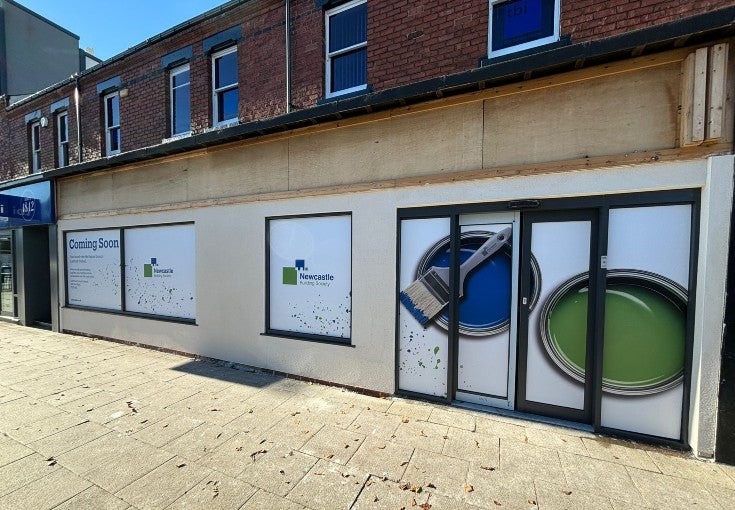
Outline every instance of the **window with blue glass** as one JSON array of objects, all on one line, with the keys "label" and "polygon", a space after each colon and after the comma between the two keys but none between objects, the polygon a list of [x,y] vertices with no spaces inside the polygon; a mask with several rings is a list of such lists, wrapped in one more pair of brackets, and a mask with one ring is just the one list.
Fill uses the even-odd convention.
[{"label": "window with blue glass", "polygon": [[329,97],[361,90],[367,88],[367,0],[354,0],[326,12],[326,96]]},{"label": "window with blue glass", "polygon": [[190,93],[190,66],[188,64],[172,69],[170,73],[170,110],[171,136],[178,136],[190,133],[191,128]]},{"label": "window with blue glass", "polygon": [[213,106],[213,125],[216,126],[238,122],[238,80],[237,49],[236,45],[215,53],[212,56]]},{"label": "window with blue glass", "polygon": [[559,37],[559,18],[560,0],[490,0],[489,57],[498,56],[527,49],[557,41]]}]

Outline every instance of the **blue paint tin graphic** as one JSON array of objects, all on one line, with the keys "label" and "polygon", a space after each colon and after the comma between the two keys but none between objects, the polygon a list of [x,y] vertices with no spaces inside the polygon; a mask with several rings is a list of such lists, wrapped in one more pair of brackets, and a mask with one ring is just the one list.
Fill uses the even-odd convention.
[{"label": "blue paint tin graphic", "polygon": [[[469,273],[465,281],[464,295],[459,303],[459,333],[470,336],[490,336],[509,329],[510,321],[512,282],[512,247],[509,241],[500,250]],[[436,243],[426,252],[419,262],[416,273],[417,280],[432,266],[449,267],[450,249],[450,239],[448,235]],[[460,264],[466,260],[496,232],[488,231],[470,231],[460,234]],[[531,308],[535,305],[541,290],[540,272],[536,260],[532,257],[531,264],[532,291]],[[448,308],[433,320],[444,329],[448,329]]]}]

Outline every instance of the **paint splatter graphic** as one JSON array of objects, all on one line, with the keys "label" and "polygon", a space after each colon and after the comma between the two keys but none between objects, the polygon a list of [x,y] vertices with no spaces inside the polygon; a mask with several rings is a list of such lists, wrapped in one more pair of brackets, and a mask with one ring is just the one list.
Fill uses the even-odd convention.
[{"label": "paint splatter graphic", "polygon": [[327,303],[321,294],[317,294],[316,299],[304,306],[304,302],[289,302],[289,306],[292,311],[290,316],[296,323],[300,331],[312,334],[344,338],[349,338],[351,334],[351,298],[350,294],[345,295],[340,303]]}]

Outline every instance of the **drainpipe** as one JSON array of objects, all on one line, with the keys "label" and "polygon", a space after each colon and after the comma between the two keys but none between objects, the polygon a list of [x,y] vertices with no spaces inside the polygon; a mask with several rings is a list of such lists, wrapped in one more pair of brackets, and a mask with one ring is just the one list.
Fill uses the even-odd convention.
[{"label": "drainpipe", "polygon": [[287,114],[291,112],[291,32],[290,0],[285,0],[286,33],[285,36],[285,45],[286,75],[285,74],[286,82],[286,112]]},{"label": "drainpipe", "polygon": [[81,130],[80,107],[79,80],[79,73],[75,73],[73,76],[75,80],[74,97],[75,104],[76,124],[77,135],[78,153],[78,163],[82,163],[83,157],[82,143]]}]

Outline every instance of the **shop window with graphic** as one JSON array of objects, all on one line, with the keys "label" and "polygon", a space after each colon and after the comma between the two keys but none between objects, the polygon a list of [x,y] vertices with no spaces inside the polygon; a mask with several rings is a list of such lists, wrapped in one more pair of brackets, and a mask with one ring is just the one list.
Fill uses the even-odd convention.
[{"label": "shop window with graphic", "polygon": [[110,310],[121,310],[121,236],[119,228],[107,230],[94,230],[67,232],[65,236],[66,284],[67,305],[71,306]]},{"label": "shop window with graphic", "polygon": [[490,0],[490,16],[488,40],[488,54],[490,58],[528,49],[559,40],[559,22],[560,0]]},{"label": "shop window with graphic", "polygon": [[70,307],[112,311],[134,315],[143,315],[155,318],[178,319],[184,322],[192,322],[196,319],[195,267],[195,236],[194,223],[165,225],[142,226],[97,230],[68,231],[64,234],[66,290],[66,304]]},{"label": "shop window with graphic", "polygon": [[299,338],[349,343],[351,335],[351,292],[352,286],[351,263],[351,215],[346,213],[314,216],[267,218],[267,259],[268,269],[266,333],[282,335]]},{"label": "shop window with graphic", "polygon": [[183,224],[133,228],[129,228],[124,230],[125,250],[125,311],[161,316],[191,319],[196,318],[195,268],[195,233],[193,224]]}]

